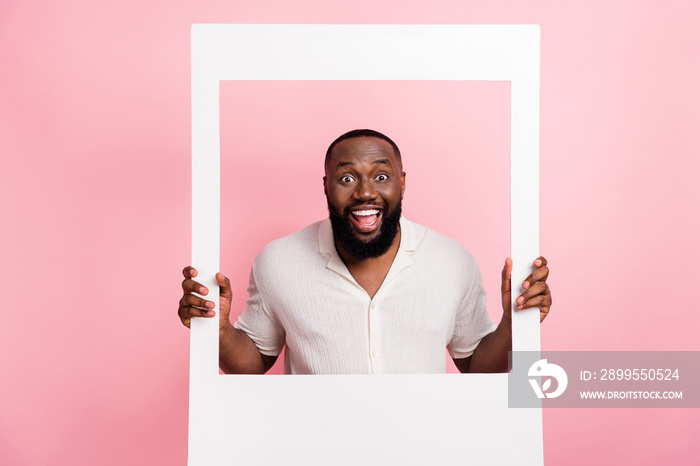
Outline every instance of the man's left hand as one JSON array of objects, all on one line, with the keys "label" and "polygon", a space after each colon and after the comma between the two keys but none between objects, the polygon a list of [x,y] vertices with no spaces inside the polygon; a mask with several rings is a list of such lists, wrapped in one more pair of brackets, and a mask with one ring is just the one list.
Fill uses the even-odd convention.
[{"label": "man's left hand", "polygon": [[[525,280],[522,284],[522,288],[526,290],[516,300],[516,309],[521,310],[539,306],[540,312],[540,321],[542,322],[549,312],[552,303],[551,292],[546,282],[549,272],[547,265],[547,261],[544,257],[540,256],[533,262],[536,268]],[[507,258],[502,273],[502,302],[504,311],[504,315],[511,316],[511,283],[512,259]]]}]

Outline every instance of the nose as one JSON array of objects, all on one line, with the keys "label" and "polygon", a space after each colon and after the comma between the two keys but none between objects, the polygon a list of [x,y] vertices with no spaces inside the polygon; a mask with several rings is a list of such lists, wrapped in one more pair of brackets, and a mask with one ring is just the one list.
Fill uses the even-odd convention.
[{"label": "nose", "polygon": [[363,177],[357,185],[356,189],[353,193],[353,199],[360,201],[367,201],[376,199],[378,195],[376,190],[373,184],[370,179]]}]

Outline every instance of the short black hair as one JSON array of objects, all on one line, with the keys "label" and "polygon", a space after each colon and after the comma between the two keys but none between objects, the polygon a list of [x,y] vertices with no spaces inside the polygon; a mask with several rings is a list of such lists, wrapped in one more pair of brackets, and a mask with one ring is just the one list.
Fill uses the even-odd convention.
[{"label": "short black hair", "polygon": [[324,166],[327,166],[333,149],[337,144],[344,140],[353,138],[366,137],[374,137],[388,142],[392,147],[396,157],[401,163],[401,153],[396,143],[387,136],[377,131],[370,129],[356,129],[345,133],[333,141],[328,148],[325,159]]}]

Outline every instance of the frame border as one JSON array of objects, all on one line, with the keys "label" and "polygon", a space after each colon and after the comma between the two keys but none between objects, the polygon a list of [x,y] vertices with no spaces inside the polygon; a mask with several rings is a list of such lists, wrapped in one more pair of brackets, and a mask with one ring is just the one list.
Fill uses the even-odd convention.
[{"label": "frame border", "polygon": [[[302,461],[307,464],[422,464],[452,460],[461,455],[480,464],[543,464],[542,408],[516,410],[507,408],[507,374],[451,375],[331,376],[220,376],[218,369],[218,319],[194,319],[191,326],[189,450],[189,465],[244,464],[279,464],[284,461]],[[192,264],[198,268],[200,280],[216,296],[219,290],[213,277],[219,268],[220,190],[219,85],[223,80],[416,80],[511,81],[511,254],[514,262],[513,283],[522,282],[531,271],[531,260],[539,255],[539,97],[540,31],[538,25],[314,25],[194,24],[192,30]],[[536,309],[513,313],[513,351],[540,351],[539,314]]]}]

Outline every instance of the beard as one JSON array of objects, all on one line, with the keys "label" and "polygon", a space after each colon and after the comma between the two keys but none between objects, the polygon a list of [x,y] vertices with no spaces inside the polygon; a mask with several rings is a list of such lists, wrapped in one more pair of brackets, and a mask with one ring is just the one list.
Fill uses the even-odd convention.
[{"label": "beard", "polygon": [[400,199],[395,209],[390,212],[385,211],[382,220],[379,233],[374,239],[367,241],[362,239],[355,231],[352,226],[350,218],[350,208],[353,206],[346,207],[342,213],[328,203],[329,215],[334,235],[340,245],[348,255],[354,259],[359,261],[371,258],[380,257],[388,251],[396,237],[399,230],[399,223],[401,216],[401,201]]}]

